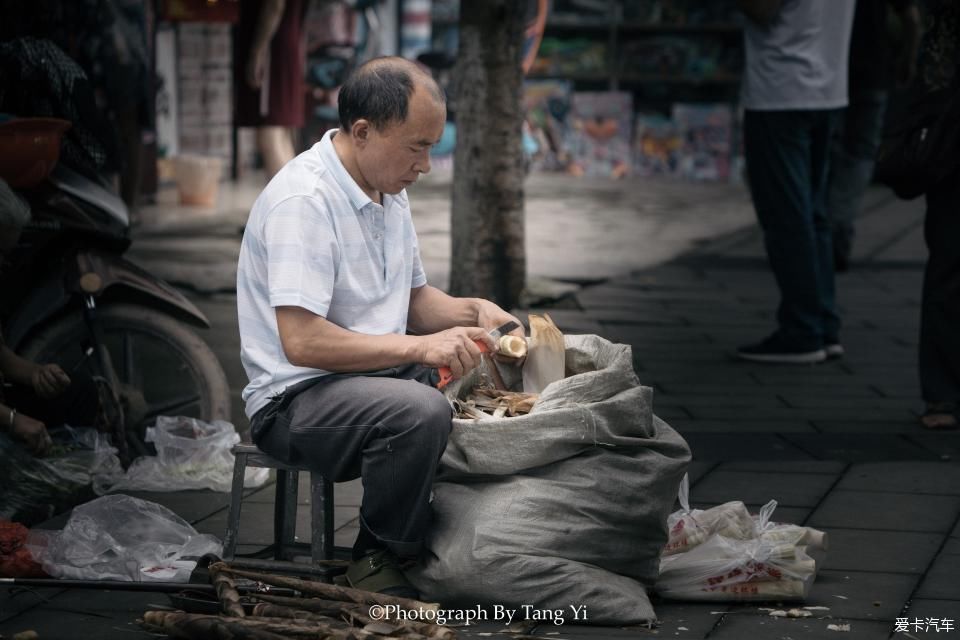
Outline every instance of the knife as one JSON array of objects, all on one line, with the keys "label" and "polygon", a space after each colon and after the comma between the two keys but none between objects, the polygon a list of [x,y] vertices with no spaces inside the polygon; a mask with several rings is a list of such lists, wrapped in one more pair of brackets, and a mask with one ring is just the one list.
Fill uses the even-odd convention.
[{"label": "knife", "polygon": [[[494,342],[498,341],[500,337],[514,330],[520,326],[516,321],[510,321],[489,332],[488,334]],[[450,368],[445,366],[438,369],[440,380],[437,385],[437,389],[444,389],[453,379],[453,375]],[[476,339],[474,342],[482,352],[490,352],[485,342]]]}]

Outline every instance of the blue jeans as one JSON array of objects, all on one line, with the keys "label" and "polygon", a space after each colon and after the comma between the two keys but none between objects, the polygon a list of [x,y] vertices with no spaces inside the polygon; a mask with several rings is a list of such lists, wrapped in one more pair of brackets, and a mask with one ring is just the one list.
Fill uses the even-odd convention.
[{"label": "blue jeans", "polygon": [[799,349],[817,349],[838,339],[840,320],[836,310],[831,230],[825,207],[830,143],[841,109],[797,111],[762,111],[746,110],[744,121],[745,154],[751,192],[770,264],[781,294],[777,317],[781,336]]},{"label": "blue jeans", "polygon": [[871,180],[882,133],[887,101],[887,92],[881,90],[851,92],[849,105],[844,112],[831,148],[829,182],[827,200],[827,211],[830,218],[833,232],[834,254],[844,259],[849,258],[855,233],[854,220],[860,209],[864,192]]}]

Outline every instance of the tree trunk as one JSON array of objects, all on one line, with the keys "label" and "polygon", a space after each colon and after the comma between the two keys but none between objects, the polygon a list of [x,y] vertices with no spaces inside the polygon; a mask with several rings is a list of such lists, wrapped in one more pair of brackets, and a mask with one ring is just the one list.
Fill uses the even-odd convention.
[{"label": "tree trunk", "polygon": [[451,295],[487,298],[508,310],[516,304],[525,285],[524,217],[521,92],[522,88],[521,58],[525,3],[514,0],[485,0],[481,2],[466,1],[460,2],[459,48],[455,70],[455,112],[457,131],[452,196],[452,257],[450,273]]}]

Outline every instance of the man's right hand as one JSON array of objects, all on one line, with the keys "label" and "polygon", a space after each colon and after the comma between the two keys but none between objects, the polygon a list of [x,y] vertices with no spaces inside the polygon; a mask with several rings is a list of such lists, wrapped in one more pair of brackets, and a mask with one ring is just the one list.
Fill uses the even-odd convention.
[{"label": "man's right hand", "polygon": [[28,416],[18,413],[15,416],[11,430],[11,434],[25,443],[28,449],[33,453],[37,455],[45,455],[53,443],[43,423]]},{"label": "man's right hand", "polygon": [[418,360],[421,364],[432,367],[449,367],[455,380],[461,378],[468,372],[480,364],[482,352],[474,342],[479,341],[485,344],[491,353],[496,351],[496,344],[485,329],[478,327],[455,327],[440,332],[420,337],[420,350]]}]

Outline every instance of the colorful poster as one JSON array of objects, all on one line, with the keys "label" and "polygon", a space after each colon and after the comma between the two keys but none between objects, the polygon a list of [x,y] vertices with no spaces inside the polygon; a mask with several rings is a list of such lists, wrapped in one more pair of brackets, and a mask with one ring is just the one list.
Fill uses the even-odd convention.
[{"label": "colorful poster", "polygon": [[674,104],[672,111],[673,121],[682,140],[677,161],[677,173],[682,177],[695,180],[728,180],[731,175],[732,133],[733,117],[731,106],[727,104]]},{"label": "colorful poster", "polygon": [[631,173],[631,146],[632,95],[626,92],[574,92],[572,96],[568,145],[571,161],[567,171],[575,175],[600,176],[621,178]]}]

